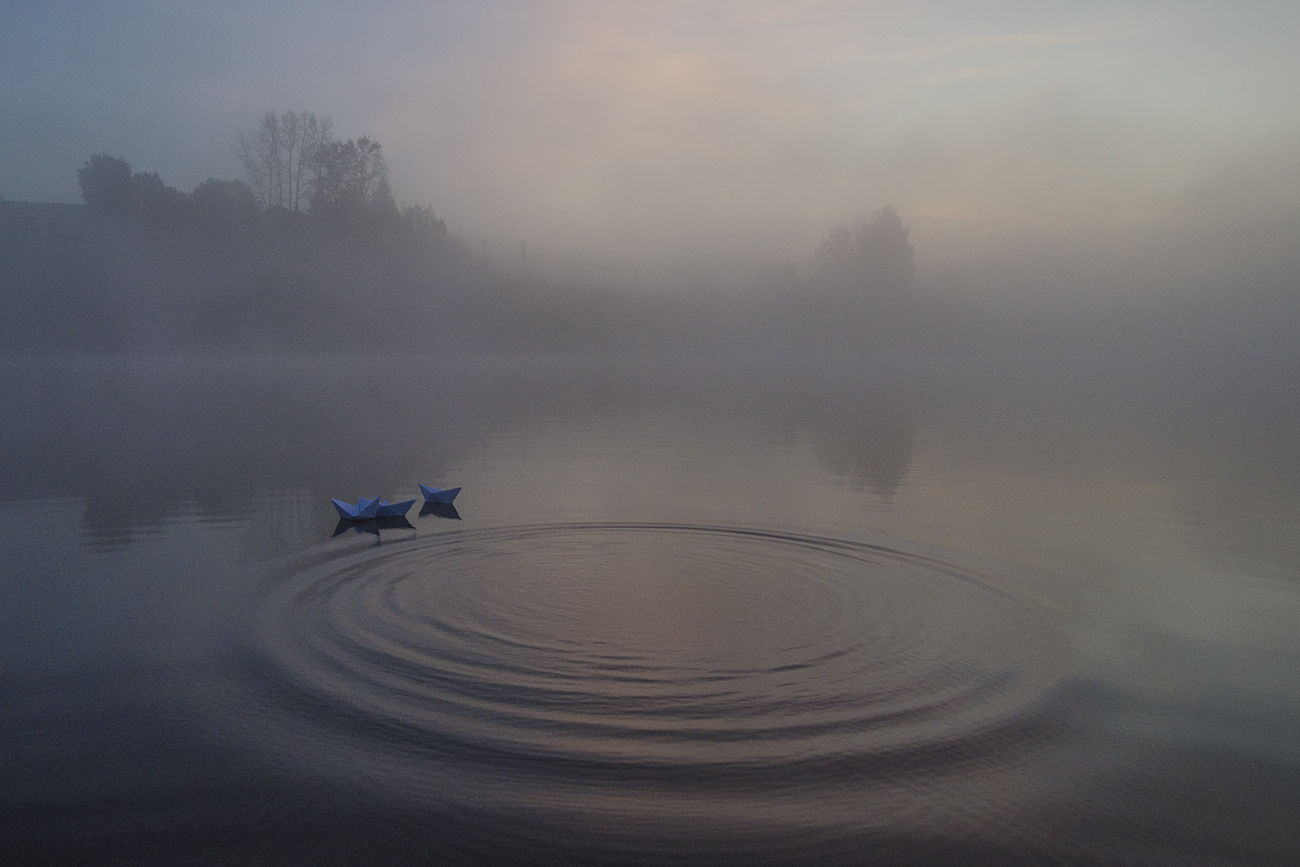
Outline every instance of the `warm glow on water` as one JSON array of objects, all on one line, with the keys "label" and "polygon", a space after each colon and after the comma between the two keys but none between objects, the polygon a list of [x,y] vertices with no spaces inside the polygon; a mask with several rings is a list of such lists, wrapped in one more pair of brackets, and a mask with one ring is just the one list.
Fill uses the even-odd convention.
[{"label": "warm glow on water", "polygon": [[[368,4],[77,2],[7,3],[0,30],[0,858],[18,865],[513,865],[674,867],[1300,864],[1300,54],[1300,3],[899,0],[372,0]],[[415,508],[348,521],[381,498]],[[422,501],[423,485],[461,489],[454,503]]]},{"label": "warm glow on water", "polygon": [[[1300,487],[1291,433],[1217,403],[1063,402],[1024,384],[980,393],[971,370],[905,376],[872,366],[460,361],[209,361],[7,362],[5,450],[3,532],[4,827],[34,861],[170,863],[208,851],[212,861],[512,863],[1012,863],[1113,860],[1118,852],[1211,863],[1287,863],[1297,853],[1290,829],[1297,806],[1296,524]],[[453,509],[410,511],[408,526],[337,525],[329,497],[415,497],[416,483],[465,486]]]}]

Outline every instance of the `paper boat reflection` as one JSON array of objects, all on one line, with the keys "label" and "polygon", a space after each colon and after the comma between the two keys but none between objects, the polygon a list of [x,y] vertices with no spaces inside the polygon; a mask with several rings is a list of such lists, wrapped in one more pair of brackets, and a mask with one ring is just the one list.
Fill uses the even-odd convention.
[{"label": "paper boat reflection", "polygon": [[429,501],[426,501],[421,508],[418,516],[423,517],[432,515],[438,517],[456,520],[462,520],[454,504]]},{"label": "paper boat reflection", "polygon": [[427,503],[436,503],[451,504],[461,489],[461,487],[444,490],[436,487],[432,488],[421,483],[419,487]]},{"label": "paper boat reflection", "polygon": [[360,534],[367,534],[379,536],[380,530],[411,529],[416,529],[404,515],[395,516],[381,516],[371,519],[356,520],[352,519],[340,519],[333,533],[335,537],[348,531],[353,530]]}]

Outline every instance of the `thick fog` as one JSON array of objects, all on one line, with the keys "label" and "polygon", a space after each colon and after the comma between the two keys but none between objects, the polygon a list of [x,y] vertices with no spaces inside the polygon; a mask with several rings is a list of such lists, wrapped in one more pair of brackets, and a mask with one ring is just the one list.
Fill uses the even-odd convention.
[{"label": "thick fog", "polygon": [[[1295,0],[382,0],[8,0],[0,5],[0,848],[14,864],[737,864],[1300,864],[1300,83],[1300,3]],[[426,485],[458,499],[414,506]]]},{"label": "thick fog", "polygon": [[[1241,343],[1283,340],[1300,284],[1300,58],[1300,14],[1291,3],[1136,3],[796,2],[608,4],[590,2],[392,3],[355,8],[334,4],[22,4],[6,8],[0,35],[0,195],[4,196],[5,291],[28,318],[7,324],[5,342],[30,349],[48,342],[94,348],[355,345],[377,348],[438,322],[499,345],[621,348],[726,343],[837,347],[913,337],[919,349],[995,342],[1012,320],[1065,322],[1082,345],[1160,320],[1167,338],[1193,343],[1222,325]],[[349,246],[316,231],[258,228],[231,242],[168,214],[147,227],[17,210],[17,202],[81,203],[77,171],[94,153],[115,157],[186,196],[207,179],[252,180],[235,151],[268,110],[328,116],[340,143],[366,137],[382,146],[393,205],[427,207],[446,230],[436,250],[413,251],[390,240]],[[906,294],[882,303],[881,276],[835,279],[821,251],[834,236],[890,212],[898,216],[913,258]],[[349,315],[362,336],[343,341]]]}]

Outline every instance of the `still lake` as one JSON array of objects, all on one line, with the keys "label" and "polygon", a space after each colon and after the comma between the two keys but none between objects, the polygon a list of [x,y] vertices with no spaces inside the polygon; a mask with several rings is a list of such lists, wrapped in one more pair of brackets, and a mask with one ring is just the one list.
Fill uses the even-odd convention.
[{"label": "still lake", "polygon": [[[75,357],[0,361],[0,838],[9,864],[1298,864],[1300,857],[1300,421],[1294,381],[1019,364],[946,358],[807,359]],[[417,483],[464,487],[452,510],[411,509],[406,526],[340,525],[329,498],[418,498]]]}]

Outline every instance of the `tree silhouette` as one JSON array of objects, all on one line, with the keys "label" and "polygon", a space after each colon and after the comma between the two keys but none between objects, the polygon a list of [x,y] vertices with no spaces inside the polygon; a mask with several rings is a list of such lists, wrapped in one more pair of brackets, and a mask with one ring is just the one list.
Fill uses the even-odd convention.
[{"label": "tree silhouette", "polygon": [[403,209],[401,214],[412,233],[417,239],[427,242],[438,243],[444,240],[448,234],[445,222],[440,218],[436,217],[431,207],[412,205]]},{"label": "tree silhouette", "polygon": [[374,216],[377,223],[392,222],[398,214],[387,180],[388,167],[379,142],[364,136],[356,140],[326,142],[320,149],[310,202],[312,214],[338,226],[354,227]]},{"label": "tree silhouette", "polygon": [[816,281],[833,290],[867,294],[882,299],[903,299],[914,288],[915,270],[913,247],[909,240],[910,228],[904,226],[896,210],[891,206],[886,206],[872,216],[870,220],[858,220],[852,227],[840,226],[828,233],[814,253],[813,264]]},{"label": "tree silhouette", "polygon": [[91,156],[76,173],[85,204],[95,211],[105,214],[138,214],[168,220],[183,218],[186,205],[186,196],[174,188],[165,185],[157,173],[132,173],[130,164],[124,159],[98,153]]},{"label": "tree silhouette", "polygon": [[321,158],[325,148],[335,141],[332,134],[332,121],[327,117],[317,118],[313,113],[288,111],[278,115],[272,111],[267,111],[256,129],[250,133],[241,133],[232,150],[263,209],[278,207],[297,212],[308,202],[313,184],[320,176]]},{"label": "tree silhouette", "polygon": [[94,210],[106,213],[123,212],[131,209],[133,200],[132,166],[125,160],[101,152],[92,155],[77,171],[77,180],[85,204]]},{"label": "tree silhouette", "polygon": [[212,227],[250,224],[257,215],[258,204],[255,192],[247,183],[239,180],[221,180],[209,178],[194,189],[189,198],[189,210],[195,221],[202,225]]},{"label": "tree silhouette", "polygon": [[134,173],[131,178],[130,208],[137,213],[166,220],[174,220],[183,218],[186,206],[186,196],[177,189],[165,185],[157,173]]}]

